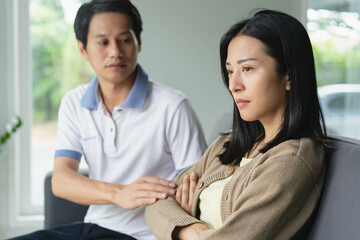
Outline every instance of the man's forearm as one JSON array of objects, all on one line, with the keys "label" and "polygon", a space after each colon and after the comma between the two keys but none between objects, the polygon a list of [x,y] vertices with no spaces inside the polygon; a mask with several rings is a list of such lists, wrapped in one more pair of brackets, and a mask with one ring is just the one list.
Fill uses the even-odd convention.
[{"label": "man's forearm", "polygon": [[77,203],[86,205],[95,204],[115,204],[127,209],[134,209],[140,206],[145,205],[153,204],[159,199],[165,199],[169,195],[175,195],[175,184],[159,177],[143,176],[127,185],[123,185],[103,182],[91,179],[78,173],[78,161],[73,159],[64,157],[55,159],[54,169],[53,173],[52,182],[53,191],[55,195]]},{"label": "man's forearm", "polygon": [[52,178],[52,187],[54,195],[75,202],[79,204],[87,205],[94,204],[113,204],[112,200],[116,192],[116,191],[120,191],[123,186],[116,184],[107,183],[94,180],[80,174],[70,169],[59,171],[54,171]]}]

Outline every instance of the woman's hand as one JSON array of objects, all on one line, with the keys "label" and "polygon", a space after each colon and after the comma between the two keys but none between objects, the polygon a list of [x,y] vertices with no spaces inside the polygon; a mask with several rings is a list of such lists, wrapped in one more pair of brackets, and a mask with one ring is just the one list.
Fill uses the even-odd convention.
[{"label": "woman's hand", "polygon": [[192,210],[192,206],[194,199],[194,194],[198,182],[198,178],[196,173],[193,172],[189,175],[191,176],[187,175],[184,176],[182,185],[179,186],[176,193],[176,200],[181,207],[189,214],[191,215]]},{"label": "woman's hand", "polygon": [[182,240],[198,240],[201,232],[206,230],[209,229],[208,227],[203,224],[199,223],[195,223],[188,226],[182,227],[176,227],[173,233],[173,239]]}]

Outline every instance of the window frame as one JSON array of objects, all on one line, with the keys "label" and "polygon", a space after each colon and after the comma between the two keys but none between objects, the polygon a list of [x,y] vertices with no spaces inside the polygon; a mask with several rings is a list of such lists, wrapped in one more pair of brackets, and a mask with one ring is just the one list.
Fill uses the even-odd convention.
[{"label": "window frame", "polygon": [[2,96],[1,100],[6,103],[1,108],[4,114],[0,121],[2,127],[13,116],[18,115],[22,118],[23,124],[21,128],[10,140],[5,146],[6,154],[1,155],[1,161],[4,167],[0,171],[1,179],[4,183],[2,187],[6,193],[5,198],[0,198],[1,212],[6,214],[0,215],[1,230],[0,237],[8,237],[28,232],[30,230],[38,229],[42,228],[44,219],[41,208],[32,206],[29,200],[31,188],[31,172],[29,171],[31,162],[30,132],[32,124],[32,73],[31,68],[32,64],[30,43],[29,24],[29,1],[11,0],[3,0],[2,4],[3,12],[0,23],[0,32],[5,35],[1,40],[2,56],[0,56],[1,70],[4,74],[0,81],[3,88],[0,92]]}]

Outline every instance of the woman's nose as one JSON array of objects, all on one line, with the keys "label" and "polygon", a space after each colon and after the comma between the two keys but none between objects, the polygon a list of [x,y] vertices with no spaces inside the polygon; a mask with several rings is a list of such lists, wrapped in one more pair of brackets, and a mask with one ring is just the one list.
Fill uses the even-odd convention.
[{"label": "woman's nose", "polygon": [[242,82],[242,80],[238,71],[234,71],[229,78],[229,90],[232,92],[242,91],[244,90],[244,86]]}]

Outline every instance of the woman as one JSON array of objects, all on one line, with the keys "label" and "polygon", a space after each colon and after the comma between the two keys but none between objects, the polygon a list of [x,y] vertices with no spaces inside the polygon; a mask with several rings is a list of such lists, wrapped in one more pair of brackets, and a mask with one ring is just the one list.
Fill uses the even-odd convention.
[{"label": "woman", "polygon": [[326,141],[326,133],[318,98],[313,55],[310,41],[305,29],[299,21],[284,13],[263,9],[250,18],[233,25],[222,37],[220,45],[221,66],[223,79],[234,99],[234,114],[232,131],[224,134],[212,144],[200,161],[180,174],[174,181],[178,185],[183,184],[178,188],[176,197],[159,201],[146,209],[146,218],[150,227],[158,239],[247,239],[303,239],[306,232],[305,226],[310,220],[320,196],[324,181],[326,168],[324,156]]}]

